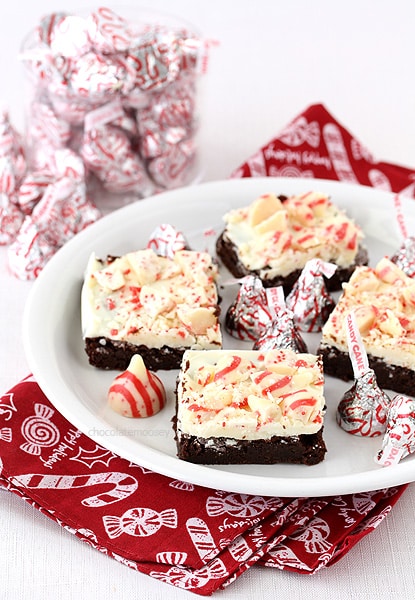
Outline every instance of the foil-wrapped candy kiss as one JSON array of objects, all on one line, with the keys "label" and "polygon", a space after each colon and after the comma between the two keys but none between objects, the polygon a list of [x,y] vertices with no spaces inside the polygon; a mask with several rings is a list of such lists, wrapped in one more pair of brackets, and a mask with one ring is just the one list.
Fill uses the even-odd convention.
[{"label": "foil-wrapped candy kiss", "polygon": [[367,356],[357,324],[355,314],[352,312],[347,315],[345,322],[350,358],[352,363],[355,381],[352,387],[346,392],[338,405],[336,419],[339,426],[349,433],[369,437],[373,437],[381,435],[385,432],[387,417],[390,401],[389,397],[379,388],[374,371],[370,369]]}]

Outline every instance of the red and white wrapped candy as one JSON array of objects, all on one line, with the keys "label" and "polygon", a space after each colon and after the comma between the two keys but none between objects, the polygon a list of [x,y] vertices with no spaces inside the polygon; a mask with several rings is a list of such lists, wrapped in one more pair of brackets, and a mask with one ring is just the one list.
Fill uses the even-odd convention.
[{"label": "red and white wrapped candy", "polygon": [[133,29],[131,24],[125,19],[110,9],[105,7],[100,7],[86,18],[86,25],[89,39],[96,51],[105,54],[112,54],[120,52],[125,52],[132,47],[137,37],[137,33]]},{"label": "red and white wrapped candy", "polygon": [[61,148],[65,148],[69,141],[71,136],[71,129],[69,124],[62,119],[57,117],[52,108],[46,104],[37,101],[33,106],[33,115],[32,119],[33,133],[36,137],[42,138],[46,138],[48,144],[50,144],[54,149]]},{"label": "red and white wrapped candy", "polygon": [[0,245],[6,245],[11,243],[15,238],[21,226],[24,216],[18,202],[17,194],[20,183],[26,171],[26,159],[21,138],[10,122],[8,113],[4,110],[0,115]]},{"label": "red and white wrapped candy", "polygon": [[404,273],[410,277],[415,278],[415,236],[406,237],[402,244],[396,253],[391,257],[391,261],[395,263]]},{"label": "red and white wrapped candy", "polygon": [[89,51],[91,47],[91,41],[85,20],[81,17],[72,15],[62,15],[58,16],[54,23],[47,33],[49,38],[48,43],[54,56],[70,57],[74,58]]},{"label": "red and white wrapped candy", "polygon": [[264,329],[271,320],[271,315],[268,308],[266,292],[261,281],[258,277],[249,275],[240,280],[241,286],[234,303],[228,308],[225,319],[225,327],[229,334],[238,339],[256,341],[261,335]]},{"label": "red and white wrapped candy", "polygon": [[280,348],[288,348],[298,352],[308,352],[307,347],[294,321],[294,314],[287,308],[285,303],[283,287],[266,288],[267,303],[271,317],[269,322],[264,328],[262,333],[253,346],[253,350],[268,350]]},{"label": "red and white wrapped candy", "polygon": [[415,452],[415,399],[402,395],[397,395],[391,400],[387,417],[386,431],[383,440],[382,447],[375,457],[375,461],[382,466],[391,466],[399,463],[401,459]]},{"label": "red and white wrapped candy", "polygon": [[38,26],[35,31],[35,39],[38,43],[46,46],[50,46],[53,41],[55,36],[55,32],[61,22],[67,18],[67,12],[60,12],[52,13],[42,17]]},{"label": "red and white wrapped candy", "polygon": [[400,247],[390,260],[396,264],[404,273],[410,277],[415,277],[415,236],[408,235],[405,219],[402,210],[401,200],[399,194],[396,194],[394,198],[394,202],[397,220],[403,240],[403,241]]},{"label": "red and white wrapped candy", "polygon": [[169,153],[172,147],[192,137],[196,128],[195,114],[196,106],[196,87],[194,81],[188,78],[181,78],[179,81],[158,93],[153,95],[150,103],[136,114],[139,133],[141,155],[149,159]]},{"label": "red and white wrapped candy", "polygon": [[[139,197],[147,196],[162,188],[172,188],[187,184],[194,179],[196,167],[196,82],[202,72],[199,67],[206,47],[196,35],[180,26],[141,22],[139,10],[132,22],[105,7],[100,7],[84,18],[60,12],[45,16],[20,55],[34,81],[33,97],[29,112],[27,136],[30,146],[31,165],[37,169],[49,167],[55,148],[67,147],[79,153],[87,167],[87,184],[94,190],[97,177],[105,189],[115,193],[134,192]],[[100,128],[90,127],[90,114],[117,99],[124,108],[124,114],[105,123]]]},{"label": "red and white wrapped candy", "polygon": [[[0,245],[8,245],[14,241],[18,233],[23,222],[24,216],[17,204],[17,198],[0,191]],[[1,170],[1,159],[0,161],[0,172]]]},{"label": "red and white wrapped candy", "polygon": [[157,255],[169,258],[173,258],[176,252],[188,248],[188,245],[183,234],[175,229],[171,224],[161,224],[151,234],[146,248],[152,249]]},{"label": "red and white wrapped candy", "polygon": [[9,262],[11,270],[17,277],[27,280],[35,279],[46,263],[60,247],[77,233],[99,218],[101,214],[92,202],[87,197],[84,174],[84,167],[80,158],[69,150],[56,151],[54,169],[54,179],[46,188],[41,198],[35,205],[31,214],[26,216],[22,226],[15,240],[8,249]]},{"label": "red and white wrapped candy", "polygon": [[196,152],[197,148],[193,139],[189,138],[168,147],[165,152],[149,161],[147,165],[148,171],[154,182],[163,188],[184,186],[190,174],[194,171],[196,160]]},{"label": "red and white wrapped candy", "polygon": [[7,111],[0,112],[0,158],[6,157],[10,162],[11,168],[16,185],[18,185],[26,172],[27,166],[26,156],[21,135],[16,130],[12,125]]},{"label": "red and white wrapped candy", "polygon": [[102,127],[86,132],[80,153],[88,169],[96,175],[106,189],[114,192],[131,191],[135,190],[144,192],[144,195],[148,195],[153,187],[148,177],[143,164],[137,154],[132,151],[130,140],[126,134],[118,128],[111,125],[103,125]]},{"label": "red and white wrapped candy", "polygon": [[30,217],[26,217],[16,239],[8,249],[8,258],[11,271],[15,276],[22,280],[32,280],[36,278],[46,264],[52,257],[57,249],[52,245],[47,237]]},{"label": "red and white wrapped candy", "polygon": [[387,415],[390,403],[389,397],[379,388],[374,371],[370,369],[367,356],[357,324],[355,316],[352,312],[347,315],[345,322],[350,358],[352,363],[355,381],[352,387],[346,392],[338,405],[336,419],[339,426],[349,433],[366,437],[373,437],[381,435],[385,432],[386,428]]},{"label": "red and white wrapped candy", "polygon": [[126,371],[117,376],[112,383],[108,392],[108,404],[114,411],[126,417],[135,418],[142,418],[152,416],[156,414],[164,407],[166,400],[166,394],[164,386],[159,377],[147,369],[141,356],[136,353],[132,358]]},{"label": "red and white wrapped candy", "polygon": [[308,261],[303,269],[301,274],[286,299],[287,308],[293,312],[295,321],[300,330],[306,332],[319,332],[327,320],[335,305],[335,302],[327,290],[324,277],[330,278],[334,273],[337,267],[332,263],[325,262],[320,259],[313,259]]},{"label": "red and white wrapped candy", "polygon": [[129,51],[127,61],[131,68],[136,73],[135,82],[135,86],[143,92],[152,92],[158,90],[174,81],[178,77],[180,69],[180,64],[176,41],[173,36],[160,32],[147,33],[145,38],[134,48]]},{"label": "red and white wrapped candy", "polygon": [[30,215],[36,205],[40,200],[44,194],[47,187],[54,181],[55,177],[52,171],[51,171],[45,169],[40,171],[31,171],[24,177],[20,186],[17,192],[17,202],[20,208],[25,215]]},{"label": "red and white wrapped candy", "polygon": [[92,51],[83,55],[78,58],[76,67],[71,74],[71,89],[75,95],[93,102],[105,103],[113,99],[121,94],[126,94],[134,88],[134,74],[125,60],[121,57],[108,56],[97,54]]}]

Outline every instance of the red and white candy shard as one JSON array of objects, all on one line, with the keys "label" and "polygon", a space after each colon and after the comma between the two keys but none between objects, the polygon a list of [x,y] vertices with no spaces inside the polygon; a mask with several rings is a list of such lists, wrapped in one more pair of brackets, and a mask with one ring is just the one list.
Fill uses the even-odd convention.
[{"label": "red and white candy shard", "polygon": [[108,402],[110,407],[116,412],[126,417],[148,417],[156,414],[164,407],[166,399],[165,389],[160,379],[146,368],[143,360],[141,356],[136,353],[132,358],[126,371],[120,374],[115,378],[108,391]]}]

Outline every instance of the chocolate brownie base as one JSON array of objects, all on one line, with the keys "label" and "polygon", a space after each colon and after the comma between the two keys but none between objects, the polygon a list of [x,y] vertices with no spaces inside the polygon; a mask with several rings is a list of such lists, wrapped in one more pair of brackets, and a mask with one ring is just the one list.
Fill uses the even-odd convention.
[{"label": "chocolate brownie base", "polygon": [[[233,242],[227,238],[224,231],[216,241],[216,252],[223,264],[231,273],[234,277],[241,278],[248,275],[255,275],[260,277],[259,271],[252,270],[247,269],[239,259],[238,255],[237,248]],[[341,289],[343,282],[348,281],[353,272],[358,265],[368,265],[368,253],[366,247],[360,246],[354,262],[349,268],[338,268],[332,277],[326,280],[326,286],[329,291],[336,291]],[[278,276],[268,279],[261,279],[265,288],[283,286],[285,294],[289,294],[294,284],[301,274],[301,269],[292,272],[286,276]]]},{"label": "chocolate brownie base", "polygon": [[179,369],[184,351],[187,349],[183,347],[175,348],[165,346],[158,348],[151,348],[144,345],[136,345],[123,341],[114,340],[104,337],[99,337],[95,338],[85,338],[85,348],[90,364],[98,368],[108,370],[126,370],[134,354],[141,354],[147,368],[153,371]]},{"label": "chocolate brownie base", "polygon": [[275,464],[280,463],[314,465],[323,461],[326,451],[326,446],[323,439],[321,430],[317,433],[286,437],[275,436],[265,440],[237,440],[232,439],[230,443],[228,438],[222,437],[205,439],[182,433],[176,438],[177,444],[177,455],[181,460],[198,464],[214,464],[218,465],[233,464]]},{"label": "chocolate brownie base", "polygon": [[[386,389],[407,395],[413,396],[415,392],[415,371],[401,366],[389,364],[379,358],[368,355],[369,366],[375,373],[378,386],[382,389]],[[324,372],[328,375],[338,378],[344,381],[354,380],[354,374],[349,354],[334,347],[325,344],[321,344],[316,353],[322,356]]]}]

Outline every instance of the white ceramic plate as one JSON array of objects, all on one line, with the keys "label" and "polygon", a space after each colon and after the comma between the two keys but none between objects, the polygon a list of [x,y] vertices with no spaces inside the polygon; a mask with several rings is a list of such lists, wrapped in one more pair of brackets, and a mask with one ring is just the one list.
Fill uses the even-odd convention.
[{"label": "white ceramic plate", "polygon": [[[325,438],[328,450],[325,460],[320,464],[312,467],[292,465],[197,466],[177,459],[171,421],[174,411],[174,386],[177,372],[160,371],[168,396],[167,406],[157,415],[148,419],[131,420],[119,416],[106,407],[106,392],[116,373],[99,371],[89,365],[84,351],[80,322],[80,293],[84,271],[89,255],[94,251],[98,256],[115,255],[144,247],[154,229],[161,223],[169,223],[183,232],[193,249],[213,251],[214,244],[212,229],[217,233],[222,229],[222,215],[232,207],[247,205],[259,195],[268,192],[290,194],[315,190],[329,193],[336,204],[345,208],[350,216],[360,223],[366,234],[372,265],[383,256],[394,253],[402,241],[396,219],[392,194],[370,188],[328,181],[287,178],[254,178],[214,182],[168,192],[133,204],[107,215],[71,240],[53,257],[34,284],[24,313],[23,334],[28,363],[39,384],[54,406],[75,426],[95,441],[121,456],[142,466],[180,480],[233,492],[269,495],[298,496],[319,496],[373,490],[415,480],[415,455],[407,457],[396,466],[383,468],[374,463],[374,457],[381,444],[381,439],[366,439],[346,433],[335,424],[335,411],[342,394],[352,385],[327,377],[325,391],[328,407],[325,423]],[[414,232],[413,200],[403,200],[409,230]],[[236,294],[236,288],[232,286],[225,290],[222,315]],[[224,346],[252,347],[246,342],[240,342],[225,336]],[[310,352],[317,347],[319,334],[306,337]]]}]

